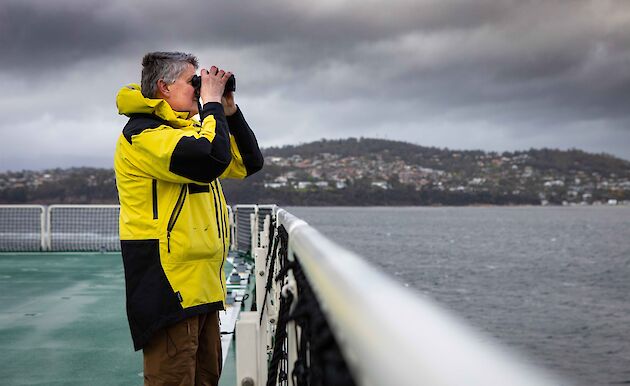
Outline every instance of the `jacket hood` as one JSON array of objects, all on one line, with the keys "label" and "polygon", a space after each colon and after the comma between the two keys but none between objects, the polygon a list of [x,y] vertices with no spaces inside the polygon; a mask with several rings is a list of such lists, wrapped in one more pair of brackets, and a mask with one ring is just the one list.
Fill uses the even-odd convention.
[{"label": "jacket hood", "polygon": [[191,119],[187,119],[188,112],[180,112],[174,111],[168,103],[162,99],[158,99],[146,98],[141,92],[141,87],[137,84],[128,84],[120,89],[116,98],[116,103],[119,114],[129,116],[132,114],[152,114],[167,121],[172,127],[185,127],[193,125],[195,121]]}]

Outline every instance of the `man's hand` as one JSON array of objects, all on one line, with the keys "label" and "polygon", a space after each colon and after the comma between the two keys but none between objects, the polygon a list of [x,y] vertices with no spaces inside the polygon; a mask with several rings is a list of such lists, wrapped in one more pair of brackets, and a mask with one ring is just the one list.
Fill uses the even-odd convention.
[{"label": "man's hand", "polygon": [[230,91],[223,96],[221,102],[223,106],[224,110],[226,116],[230,116],[236,113],[237,109],[237,105],[235,104],[234,97],[234,93]]},{"label": "man's hand", "polygon": [[217,68],[216,66],[212,66],[210,70],[202,69],[201,72],[201,83],[200,96],[204,104],[210,102],[222,102],[222,98],[226,83],[232,74],[231,72],[226,72]]}]

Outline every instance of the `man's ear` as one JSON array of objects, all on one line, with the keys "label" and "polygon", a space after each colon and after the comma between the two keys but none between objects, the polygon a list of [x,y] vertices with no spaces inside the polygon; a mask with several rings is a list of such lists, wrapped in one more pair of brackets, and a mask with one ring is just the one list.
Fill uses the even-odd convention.
[{"label": "man's ear", "polygon": [[160,79],[157,81],[157,85],[159,93],[163,96],[169,96],[170,93],[169,86],[163,79]]}]

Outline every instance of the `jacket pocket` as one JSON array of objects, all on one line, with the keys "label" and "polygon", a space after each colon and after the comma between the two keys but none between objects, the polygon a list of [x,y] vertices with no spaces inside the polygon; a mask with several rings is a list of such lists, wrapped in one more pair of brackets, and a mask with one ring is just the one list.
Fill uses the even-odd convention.
[{"label": "jacket pocket", "polygon": [[152,183],[152,200],[153,218],[154,220],[158,219],[158,203],[157,184],[157,180],[153,178]]},{"label": "jacket pocket", "polygon": [[170,254],[170,241],[171,233],[183,208],[184,204],[187,194],[187,184],[183,184],[175,206],[172,212],[167,225],[167,249]]}]

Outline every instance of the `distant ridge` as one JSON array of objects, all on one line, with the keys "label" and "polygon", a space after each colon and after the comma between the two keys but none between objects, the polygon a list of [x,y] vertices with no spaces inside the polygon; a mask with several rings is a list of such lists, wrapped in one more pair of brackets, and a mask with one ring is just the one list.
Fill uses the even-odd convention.
[{"label": "distant ridge", "polygon": [[[535,149],[501,153],[476,150],[450,150],[445,148],[427,147],[401,141],[367,138],[325,139],[308,143],[262,149],[266,159],[263,171],[243,181],[224,180],[223,184],[229,201],[233,203],[255,202],[288,205],[510,205],[623,203],[630,200],[630,162],[610,155],[588,153],[581,150]],[[117,198],[113,171],[109,169],[83,168],[0,173],[0,203],[117,203]]]},{"label": "distant ridge", "polygon": [[371,138],[350,138],[344,139],[322,139],[317,141],[296,145],[287,145],[280,147],[270,147],[262,150],[265,155],[284,156],[290,156],[297,153],[305,157],[313,157],[319,153],[326,152],[340,154],[346,156],[360,156],[378,153],[395,152],[408,162],[429,162],[435,156],[442,158],[449,158],[453,153],[462,154],[464,159],[480,155],[497,155],[511,157],[527,154],[541,162],[538,166],[554,168],[561,170],[568,170],[573,166],[575,161],[593,168],[598,171],[603,172],[609,171],[630,173],[630,161],[604,153],[590,153],[577,149],[562,150],[546,148],[525,150],[510,152],[499,152],[476,150],[453,150],[446,148],[428,147],[403,141]]}]

